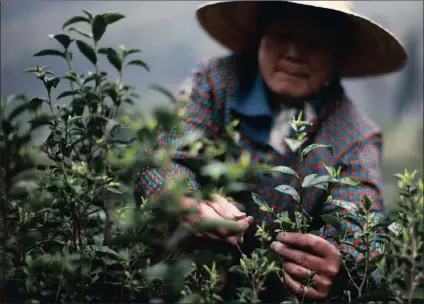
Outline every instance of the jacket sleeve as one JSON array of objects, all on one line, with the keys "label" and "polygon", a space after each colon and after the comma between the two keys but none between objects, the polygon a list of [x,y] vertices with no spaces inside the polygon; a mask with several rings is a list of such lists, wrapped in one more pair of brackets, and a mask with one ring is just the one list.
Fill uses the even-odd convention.
[{"label": "jacket sleeve", "polygon": [[[183,122],[185,129],[184,136],[189,132],[196,131],[204,132],[204,136],[207,136],[213,121],[212,117],[214,108],[211,99],[210,88],[204,66],[202,65],[195,69],[185,81],[176,95],[175,104],[176,111],[183,111],[184,115]],[[135,182],[135,198],[138,205],[142,197],[147,198],[157,193],[162,190],[167,180],[174,178],[184,178],[187,182],[190,189],[197,189],[200,187],[196,181],[196,177],[195,173],[186,167],[175,162],[176,160],[184,158],[184,152],[179,152],[171,157],[174,161],[161,168],[151,167],[144,167],[139,169],[134,176]],[[174,131],[169,134],[158,136],[158,144],[174,144],[179,138]]]},{"label": "jacket sleeve", "polygon": [[[373,202],[370,212],[381,221],[387,220],[388,216],[385,212],[383,203],[382,190],[380,176],[380,161],[382,140],[381,139],[381,134],[376,134],[357,144],[345,155],[342,160],[344,167],[342,171],[342,176],[355,178],[361,182],[364,187],[360,189],[344,185],[339,185],[333,188],[330,194],[333,198],[346,201],[351,202],[359,206],[363,199],[364,195],[369,196]],[[339,247],[334,240],[335,229],[332,225],[326,224],[324,227],[324,237],[331,243],[338,246],[341,251],[352,255],[357,262],[361,259],[364,255],[351,246],[343,244]],[[347,214],[346,210],[331,204],[324,204],[324,214]],[[342,229],[349,232],[361,231],[361,227],[352,221],[346,220],[342,222]],[[378,247],[371,248],[371,258],[379,255]],[[358,246],[363,248],[363,245],[358,240],[350,239],[348,241]]]}]

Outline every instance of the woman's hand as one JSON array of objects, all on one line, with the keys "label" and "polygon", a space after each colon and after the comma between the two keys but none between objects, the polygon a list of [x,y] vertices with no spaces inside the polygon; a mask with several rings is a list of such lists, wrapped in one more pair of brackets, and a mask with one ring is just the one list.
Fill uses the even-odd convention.
[{"label": "woman's hand", "polygon": [[243,236],[244,232],[254,220],[251,216],[247,217],[245,213],[241,212],[237,207],[230,203],[224,198],[218,195],[215,195],[212,201],[197,201],[196,199],[188,197],[184,197],[181,202],[182,208],[191,208],[197,210],[197,216],[189,220],[186,218],[182,221],[197,222],[208,220],[220,220],[235,221],[237,225],[243,232],[236,234],[237,235],[231,234],[223,228],[219,228],[215,233],[203,233],[198,236],[207,237],[222,240],[232,244],[241,243],[243,242]]},{"label": "woman's hand", "polygon": [[[334,280],[340,269],[341,263],[340,251],[334,246],[322,238],[311,234],[289,233],[281,233],[277,235],[277,241],[273,242],[271,246],[273,250],[284,258],[283,275],[285,284],[293,294],[301,298],[304,296],[304,300],[319,300],[327,297],[333,284]],[[308,280],[308,277],[311,271],[316,273],[312,278],[316,285],[308,288],[306,294],[304,294],[304,281]]]}]

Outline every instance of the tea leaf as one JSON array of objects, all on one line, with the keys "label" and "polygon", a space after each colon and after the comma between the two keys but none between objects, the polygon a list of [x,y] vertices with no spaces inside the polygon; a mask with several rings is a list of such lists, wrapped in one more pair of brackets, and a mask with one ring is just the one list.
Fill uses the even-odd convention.
[{"label": "tea leaf", "polygon": [[105,18],[106,22],[107,25],[112,24],[124,18],[125,18],[125,16],[115,12],[107,12],[109,13],[104,13],[102,16]]},{"label": "tea leaf", "polygon": [[292,186],[286,185],[281,185],[274,188],[274,189],[280,192],[287,194],[291,196],[298,202],[300,201],[300,197],[298,193]]},{"label": "tea leaf", "polygon": [[53,35],[55,34],[50,34],[49,37],[50,39],[54,39],[58,41],[65,49],[68,49],[69,45],[72,43],[73,39],[72,39],[67,35],[63,34],[59,34]]},{"label": "tea leaf", "polygon": [[58,99],[65,98],[63,97],[73,96],[81,93],[80,92],[79,90],[75,90],[73,91],[65,91],[58,95],[57,98]]},{"label": "tea leaf", "polygon": [[333,200],[328,202],[329,203],[338,206],[345,209],[351,213],[356,214],[359,210],[359,208],[353,203],[341,200]]},{"label": "tea leaf", "polygon": [[95,66],[97,63],[97,58],[96,54],[94,50],[90,45],[83,41],[79,40],[77,40],[76,43],[78,48],[84,56],[85,55]]},{"label": "tea leaf", "polygon": [[100,15],[96,15],[93,20],[92,27],[92,32],[94,41],[98,42],[102,37],[104,34],[106,30],[107,24],[106,19],[104,16]]},{"label": "tea leaf", "polygon": [[93,20],[93,15],[90,11],[83,9],[82,10],[87,16],[87,17],[90,21]]},{"label": "tea leaf", "polygon": [[73,31],[87,38],[92,39],[93,39],[93,38],[92,34],[85,31],[84,30],[72,27],[67,31]]},{"label": "tea leaf", "polygon": [[132,54],[139,53],[142,51],[139,49],[133,49],[135,48],[126,50],[125,51],[123,54],[125,55],[123,56],[126,57]]},{"label": "tea leaf", "polygon": [[338,183],[361,189],[363,186],[361,182],[360,181],[350,177],[343,177],[337,180]]},{"label": "tea leaf", "polygon": [[304,179],[302,185],[303,188],[312,187],[318,187],[323,188],[320,186],[325,186],[329,184],[327,183],[334,182],[335,180],[332,176],[328,175],[318,176],[320,175],[314,174],[309,174],[311,175],[307,175]]},{"label": "tea leaf", "polygon": [[150,88],[151,89],[160,93],[164,95],[172,102],[176,101],[175,100],[175,98],[174,94],[162,86],[155,84],[153,85],[151,85]]},{"label": "tea leaf", "polygon": [[266,212],[270,212],[273,213],[273,212],[272,208],[268,205],[264,199],[255,193],[252,193],[252,197],[254,201],[259,207],[262,210]]},{"label": "tea leaf", "polygon": [[13,109],[8,116],[8,121],[12,122],[14,118],[15,118],[27,110],[29,107],[27,103],[23,103],[25,104],[21,104]]},{"label": "tea leaf", "polygon": [[303,149],[302,154],[304,156],[305,156],[312,151],[319,148],[325,148],[329,150],[332,156],[333,154],[333,147],[329,145],[315,144],[311,144]]},{"label": "tea leaf", "polygon": [[65,54],[57,50],[51,49],[46,49],[34,54],[34,57],[47,56],[58,56],[64,58],[65,58]]},{"label": "tea leaf", "polygon": [[126,64],[127,66],[130,65],[134,65],[139,66],[144,68],[145,70],[150,72],[150,69],[148,65],[144,61],[140,60],[133,60],[131,61]]},{"label": "tea leaf", "polygon": [[335,216],[327,214],[324,214],[320,216],[324,222],[329,224],[337,228],[341,227],[341,223],[339,219]]},{"label": "tea leaf", "polygon": [[113,48],[109,48],[107,54],[107,58],[110,63],[120,72],[121,72],[122,68],[122,61],[118,54]]},{"label": "tea leaf", "polygon": [[364,207],[367,212],[369,212],[372,207],[373,203],[372,199],[368,196],[366,194],[363,198]]},{"label": "tea leaf", "polygon": [[81,16],[74,16],[69,19],[62,25],[62,29],[63,29],[68,26],[75,23],[81,22],[85,22],[90,24],[90,20],[85,17]]},{"label": "tea leaf", "polygon": [[28,108],[33,111],[35,111],[39,109],[41,107],[42,103],[46,101],[46,99],[44,99],[36,97],[36,98],[31,99],[31,100],[28,105]]},{"label": "tea leaf", "polygon": [[45,125],[52,125],[52,116],[46,115],[47,114],[43,114],[30,120],[29,122],[31,125],[32,129]]},{"label": "tea leaf", "polygon": [[284,138],[285,141],[288,146],[292,152],[294,152],[298,150],[302,145],[305,141],[306,143],[307,138],[301,139],[303,140],[299,140],[288,138]]},{"label": "tea leaf", "polygon": [[297,174],[294,170],[289,167],[285,166],[278,166],[270,169],[272,171],[274,171],[282,173],[297,176],[295,177],[299,178]]}]

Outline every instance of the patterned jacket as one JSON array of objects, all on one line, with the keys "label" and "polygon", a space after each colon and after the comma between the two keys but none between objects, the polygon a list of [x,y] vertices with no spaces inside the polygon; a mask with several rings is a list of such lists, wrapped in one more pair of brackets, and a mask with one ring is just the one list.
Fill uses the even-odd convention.
[{"label": "patterned jacket", "polygon": [[[333,198],[360,204],[364,195],[371,197],[374,203],[371,210],[377,216],[383,219],[386,217],[383,206],[380,173],[380,162],[382,139],[379,128],[359,112],[355,105],[347,98],[342,90],[336,90],[329,95],[329,101],[319,107],[309,144],[316,143],[333,146],[334,150],[333,156],[325,149],[318,149],[309,154],[305,162],[304,174],[328,174],[322,163],[337,167],[342,167],[342,175],[359,179],[365,187],[361,189],[343,185],[334,187],[330,193]],[[208,60],[198,65],[178,94],[177,108],[185,110],[185,124],[188,130],[201,130],[208,138],[217,138],[223,134],[223,123],[228,123],[237,116],[232,110],[234,104],[242,92],[239,77],[243,71],[237,54]],[[193,188],[198,188],[195,173],[177,163],[167,168],[141,168],[136,177],[136,198],[153,195],[163,187],[164,180],[174,176],[185,177]],[[274,190],[276,186],[284,184],[296,187],[296,180],[286,174],[274,177],[266,176],[257,176],[249,177],[249,182],[254,182],[251,191],[263,197],[277,211],[294,210],[295,202],[291,197]],[[241,129],[240,150],[249,152],[253,161],[264,162],[270,165],[296,167],[297,156],[289,151],[282,154],[268,145],[254,140]],[[324,204],[324,192],[316,188],[307,188],[303,193],[304,206],[308,213],[314,215],[342,213],[346,211],[331,204]],[[248,194],[239,200],[246,208],[247,213],[254,216],[259,224],[263,220],[269,220],[266,213],[259,209]],[[323,237],[333,243],[334,228],[330,225],[325,225]],[[355,222],[345,221],[341,224],[349,231],[359,230]],[[250,122],[241,120],[240,127],[247,126]],[[359,259],[358,252],[349,248],[350,252]],[[183,98],[188,96],[189,102],[178,102]],[[169,142],[176,138],[167,138]],[[373,252],[374,257],[379,253]]]}]

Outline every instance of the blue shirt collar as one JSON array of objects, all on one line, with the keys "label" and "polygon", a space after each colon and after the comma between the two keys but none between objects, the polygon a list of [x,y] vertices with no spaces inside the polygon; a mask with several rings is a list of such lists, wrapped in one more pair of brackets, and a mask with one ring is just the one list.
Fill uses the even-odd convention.
[{"label": "blue shirt collar", "polygon": [[[262,116],[269,117],[273,117],[273,114],[268,102],[267,90],[262,75],[258,73],[251,89],[245,96],[241,95],[235,102],[231,104],[230,108],[235,111],[242,115],[252,117]],[[317,115],[321,112],[320,111],[325,103],[326,98],[322,92],[321,93],[317,93],[310,96],[307,101],[312,107]],[[341,86],[339,81],[336,81],[329,86],[327,86],[324,90],[328,89],[332,90],[335,89],[342,90]]]},{"label": "blue shirt collar", "polygon": [[237,99],[236,102],[231,105],[232,110],[234,110],[240,114],[247,116],[267,116],[272,117],[272,112],[268,102],[266,91],[266,87],[263,78],[259,72],[256,78],[251,89],[248,94]]}]

